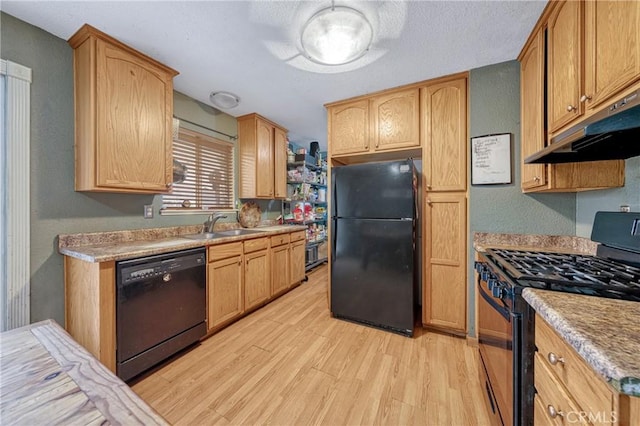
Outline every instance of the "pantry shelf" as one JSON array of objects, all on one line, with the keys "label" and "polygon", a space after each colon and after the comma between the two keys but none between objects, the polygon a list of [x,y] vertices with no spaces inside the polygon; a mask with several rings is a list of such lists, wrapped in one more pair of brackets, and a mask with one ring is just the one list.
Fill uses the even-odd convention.
[{"label": "pantry shelf", "polygon": [[303,161],[287,163],[287,198],[282,202],[283,220],[287,223],[307,226],[306,241],[306,271],[327,260],[326,236],[327,232],[327,171],[325,167]]}]

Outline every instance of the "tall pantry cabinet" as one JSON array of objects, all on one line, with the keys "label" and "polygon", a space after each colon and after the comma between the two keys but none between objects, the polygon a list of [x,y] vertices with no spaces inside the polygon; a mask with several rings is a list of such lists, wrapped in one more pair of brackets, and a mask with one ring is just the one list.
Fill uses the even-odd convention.
[{"label": "tall pantry cabinet", "polygon": [[421,88],[421,102],[423,161],[423,237],[424,241],[423,260],[423,280],[422,321],[425,326],[464,335],[466,331],[467,291],[466,269],[467,209],[467,77],[458,75],[454,78],[438,81]]}]

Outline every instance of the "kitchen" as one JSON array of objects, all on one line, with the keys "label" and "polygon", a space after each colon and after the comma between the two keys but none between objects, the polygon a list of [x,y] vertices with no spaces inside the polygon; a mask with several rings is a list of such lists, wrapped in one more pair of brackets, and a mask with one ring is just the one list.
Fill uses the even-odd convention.
[{"label": "kitchen", "polygon": [[[52,317],[62,324],[64,319],[62,258],[57,252],[54,242],[58,234],[104,230],[132,229],[149,227],[149,222],[142,219],[141,206],[147,204],[159,205],[153,196],[73,193],[73,155],[72,52],[65,41],[3,14],[3,53],[13,51],[17,62],[30,64],[35,71],[42,66],[40,81],[35,79],[32,86],[35,130],[32,136],[32,207],[31,218],[32,322]],[[473,232],[516,233],[520,234],[537,233],[589,237],[594,211],[599,210],[617,210],[620,204],[630,204],[633,210],[638,210],[639,158],[632,158],[625,162],[626,184],[622,188],[582,193],[522,194],[518,184],[498,187],[471,186],[469,193],[469,278],[471,274],[473,254],[471,239]],[[470,119],[469,136],[485,135],[499,131],[513,134],[513,158],[520,158],[519,65],[516,60],[471,70],[469,79]],[[177,217],[157,222],[161,226],[194,224],[193,217]],[[225,117],[215,116],[215,128],[234,134],[235,130],[224,123]],[[472,298],[469,297],[468,332],[475,336]],[[8,46],[4,43],[20,43],[7,34],[21,34],[28,45]],[[519,169],[516,161],[513,180],[519,183]],[[174,100],[176,110],[181,102]]]}]

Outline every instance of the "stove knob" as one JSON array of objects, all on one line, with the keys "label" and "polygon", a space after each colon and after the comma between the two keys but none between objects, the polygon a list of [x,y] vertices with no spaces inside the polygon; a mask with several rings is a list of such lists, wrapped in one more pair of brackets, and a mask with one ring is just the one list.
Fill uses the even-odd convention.
[{"label": "stove knob", "polygon": [[491,289],[493,297],[498,298],[502,298],[504,291],[503,285],[501,283],[497,282],[496,282],[494,287]]},{"label": "stove knob", "polygon": [[491,278],[487,280],[487,286],[490,291],[495,287],[496,281],[495,279]]}]

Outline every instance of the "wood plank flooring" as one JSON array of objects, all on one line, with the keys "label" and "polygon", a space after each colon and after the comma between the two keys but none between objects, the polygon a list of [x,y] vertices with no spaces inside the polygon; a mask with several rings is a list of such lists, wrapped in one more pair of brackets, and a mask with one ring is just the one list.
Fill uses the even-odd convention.
[{"label": "wood plank flooring", "polygon": [[147,374],[132,385],[133,390],[170,422],[177,425],[436,425],[490,425],[484,403],[484,392],[479,383],[477,349],[468,346],[465,340],[418,329],[413,339],[332,318],[328,312],[327,289],[327,267],[323,266],[310,273],[308,282],[204,341],[196,348]]}]

